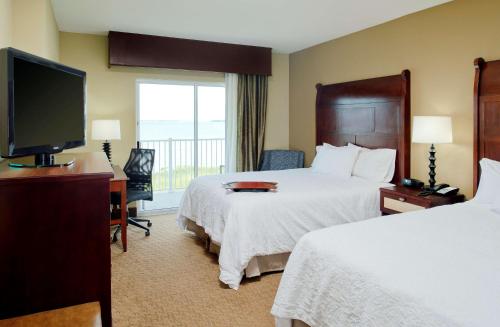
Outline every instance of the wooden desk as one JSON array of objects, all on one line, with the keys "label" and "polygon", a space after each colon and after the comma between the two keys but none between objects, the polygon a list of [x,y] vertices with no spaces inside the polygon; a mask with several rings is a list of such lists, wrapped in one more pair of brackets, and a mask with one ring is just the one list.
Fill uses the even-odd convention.
[{"label": "wooden desk", "polygon": [[111,219],[110,225],[120,225],[121,231],[121,236],[122,244],[124,252],[128,251],[127,250],[127,202],[126,204],[127,196],[127,183],[128,177],[120,166],[116,165],[112,165],[114,173],[114,177],[110,181],[110,192],[120,192],[120,219]]}]

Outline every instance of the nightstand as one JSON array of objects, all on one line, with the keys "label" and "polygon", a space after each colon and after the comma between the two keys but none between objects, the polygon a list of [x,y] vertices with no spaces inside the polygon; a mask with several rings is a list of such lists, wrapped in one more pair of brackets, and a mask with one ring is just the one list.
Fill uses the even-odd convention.
[{"label": "nightstand", "polygon": [[431,195],[425,196],[419,196],[420,191],[421,190],[402,186],[393,186],[395,187],[380,188],[380,209],[383,214],[395,214],[405,212],[421,210],[443,205],[465,202],[465,196],[461,194],[450,196]]}]

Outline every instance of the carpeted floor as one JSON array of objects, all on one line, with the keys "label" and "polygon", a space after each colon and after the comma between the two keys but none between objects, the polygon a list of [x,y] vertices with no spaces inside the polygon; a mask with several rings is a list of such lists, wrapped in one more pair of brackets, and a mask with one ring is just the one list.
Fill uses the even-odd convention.
[{"label": "carpeted floor", "polygon": [[219,269],[216,256],[205,252],[204,247],[192,236],[179,230],[175,223],[175,215],[152,217],[153,226],[150,237],[145,237],[142,231],[134,227],[128,227],[128,253],[122,252],[120,242],[111,245],[112,259],[112,306],[113,322],[115,327],[130,326],[214,326],[218,327],[255,326],[274,326],[274,320],[270,311],[282,273],[267,274],[259,278],[246,280],[237,292],[227,288],[218,281]]}]

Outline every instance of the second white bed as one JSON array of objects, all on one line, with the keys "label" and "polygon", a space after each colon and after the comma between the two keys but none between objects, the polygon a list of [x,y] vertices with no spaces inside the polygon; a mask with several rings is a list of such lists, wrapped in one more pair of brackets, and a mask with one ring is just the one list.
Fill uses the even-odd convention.
[{"label": "second white bed", "polygon": [[[352,222],[379,216],[379,188],[390,184],[371,182],[354,176],[346,180],[337,179],[327,174],[316,173],[309,168],[291,170],[241,173],[229,175],[200,177],[194,180],[186,190],[178,213],[178,225],[185,230],[190,220],[201,226],[214,242],[220,245],[219,263],[221,272],[220,280],[234,289],[238,288],[246,267],[253,257],[291,252],[298,240],[308,232],[334,225]],[[261,193],[237,193],[225,190],[221,184],[226,182],[247,180],[275,181],[279,183],[277,192]]]},{"label": "second white bed", "polygon": [[301,239],[292,253],[280,283],[272,311],[278,320],[278,326],[291,326],[291,319],[301,320],[311,326],[426,326],[430,327],[481,326],[499,326],[500,317],[500,215],[482,206],[471,203],[467,203],[434,208],[427,210],[379,218],[354,224],[333,227],[310,233]]}]

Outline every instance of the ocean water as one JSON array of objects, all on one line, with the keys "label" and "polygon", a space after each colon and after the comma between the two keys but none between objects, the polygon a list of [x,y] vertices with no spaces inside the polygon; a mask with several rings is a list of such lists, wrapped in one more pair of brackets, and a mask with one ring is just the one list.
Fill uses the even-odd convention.
[{"label": "ocean water", "polygon": [[[176,139],[194,139],[194,125],[192,121],[140,121],[140,140],[168,140],[169,138]],[[225,121],[200,121],[198,124],[198,139],[210,139],[225,138]]]}]

